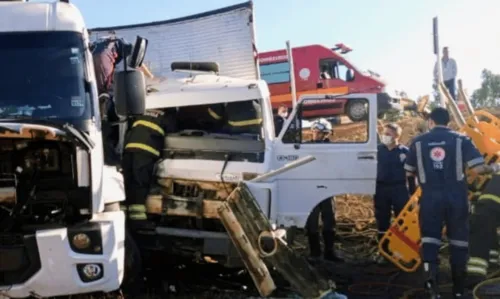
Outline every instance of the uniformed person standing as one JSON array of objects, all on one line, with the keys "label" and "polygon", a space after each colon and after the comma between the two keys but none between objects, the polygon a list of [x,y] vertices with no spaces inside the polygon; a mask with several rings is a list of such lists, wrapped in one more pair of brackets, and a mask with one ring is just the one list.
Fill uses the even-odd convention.
[{"label": "uniformed person standing", "polygon": [[145,203],[153,181],[155,164],[161,157],[165,142],[165,136],[172,124],[168,124],[168,119],[164,111],[158,110],[147,110],[144,115],[136,116],[131,120],[125,142],[122,164],[125,182],[126,203],[127,207],[129,224],[139,223],[147,219]]},{"label": "uniformed person standing", "polygon": [[386,124],[383,133],[381,136],[381,143],[378,147],[377,152],[377,175],[376,192],[374,198],[375,217],[377,224],[379,241],[390,227],[392,210],[393,211],[396,218],[408,201],[410,196],[415,190],[415,181],[414,177],[407,177],[404,169],[404,165],[409,149],[405,146],[399,143],[402,130],[397,124]]},{"label": "uniformed person standing", "polygon": [[445,224],[450,251],[450,262],[452,273],[454,298],[462,298],[464,293],[466,265],[468,256],[469,224],[469,204],[467,196],[467,183],[464,172],[467,167],[481,173],[492,171],[491,167],[484,165],[484,159],[468,137],[450,130],[447,126],[450,120],[450,116],[446,109],[439,107],[431,112],[428,126],[430,131],[415,138],[410,148],[405,165],[405,169],[409,175],[416,175],[422,190],[420,201],[419,223],[421,227],[423,264],[426,277],[425,287],[431,294],[432,298],[438,298],[438,274],[439,250],[441,243],[443,224]]},{"label": "uniformed person standing", "polygon": [[[320,214],[323,225],[322,235],[324,246],[324,259],[327,260],[339,262],[343,260],[336,255],[334,250],[335,234],[335,225],[336,227],[335,215],[332,202],[333,198],[327,198],[318,204],[313,210],[307,220],[306,225],[306,229],[310,251],[310,256],[313,258],[319,258],[321,255],[321,250],[319,228],[319,222]],[[324,119],[318,119],[311,124],[312,138],[311,143],[331,143],[330,138],[333,131],[332,128],[331,123]]]},{"label": "uniformed person standing", "polygon": [[[471,216],[470,243],[470,257],[467,266],[467,284],[471,287],[487,278],[488,271],[498,265],[498,241],[497,228],[500,224],[500,174],[495,172],[487,183],[481,194],[473,204]],[[492,164],[493,171],[498,173],[497,164]]]}]

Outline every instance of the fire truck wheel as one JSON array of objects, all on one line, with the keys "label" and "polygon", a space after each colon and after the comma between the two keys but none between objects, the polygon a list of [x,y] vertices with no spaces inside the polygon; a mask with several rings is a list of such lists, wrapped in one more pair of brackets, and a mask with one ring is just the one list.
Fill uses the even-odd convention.
[{"label": "fire truck wheel", "polygon": [[354,122],[363,121],[361,120],[366,120],[368,115],[368,111],[365,100],[356,100],[352,99],[354,100],[349,100],[349,101],[346,108],[346,113],[350,120]]}]

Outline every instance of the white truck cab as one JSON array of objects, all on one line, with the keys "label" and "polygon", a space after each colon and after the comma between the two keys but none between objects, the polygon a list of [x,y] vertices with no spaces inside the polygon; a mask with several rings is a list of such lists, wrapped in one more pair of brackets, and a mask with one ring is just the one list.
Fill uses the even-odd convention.
[{"label": "white truck cab", "polygon": [[89,39],[82,15],[74,5],[57,1],[48,3],[17,1],[1,1],[0,6],[0,56],[3,60],[0,82],[0,177],[0,298],[49,297],[96,292],[109,292],[119,289],[124,274],[124,230],[125,216],[117,203],[123,200],[123,188],[114,182],[117,172],[103,173],[103,149],[96,83],[91,54],[88,49]]},{"label": "white truck cab", "polygon": [[[373,194],[375,190],[377,134],[376,129],[377,94],[359,94],[347,95],[349,99],[364,101],[369,113],[369,120],[352,124],[352,130],[362,130],[361,139],[356,140],[342,139],[328,143],[311,143],[302,131],[302,107],[334,100],[334,95],[317,95],[303,96],[284,125],[280,134],[275,136],[274,119],[267,84],[262,80],[235,79],[208,72],[204,73],[179,70],[167,79],[162,79],[151,86],[153,90],[146,99],[146,109],[164,109],[176,113],[177,131],[167,136],[162,161],[158,164],[156,174],[161,191],[149,196],[147,206],[149,212],[161,215],[156,225],[154,237],[158,246],[180,254],[208,256],[228,266],[239,265],[237,255],[219,219],[217,209],[240,180],[247,181],[271,170],[277,169],[292,161],[310,155],[316,157],[315,161],[262,182],[248,184],[266,216],[278,227],[304,227],[311,211],[323,200],[331,200],[332,196],[348,193]],[[223,106],[227,108],[218,117],[228,119],[228,107],[232,104],[234,111],[246,112],[248,100],[257,105],[260,111],[260,130],[250,132],[234,131],[223,124],[219,126],[210,125],[202,114],[210,108]],[[242,108],[238,110],[233,106],[240,104]],[[190,108],[189,113],[180,111]]]}]

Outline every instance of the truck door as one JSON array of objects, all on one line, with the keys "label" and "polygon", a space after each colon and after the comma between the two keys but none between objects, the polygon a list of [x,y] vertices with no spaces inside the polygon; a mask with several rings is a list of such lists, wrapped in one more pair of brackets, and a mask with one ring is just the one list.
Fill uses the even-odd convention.
[{"label": "truck door", "polygon": [[[316,160],[300,167],[284,173],[277,177],[278,189],[277,221],[287,227],[293,225],[303,227],[311,210],[320,202],[333,196],[347,193],[354,194],[366,194],[370,195],[375,193],[377,141],[377,94],[352,94],[341,97],[350,100],[365,102],[369,116],[367,120],[353,123],[339,124],[332,118],[325,117],[323,121],[331,121],[333,132],[328,136],[329,142],[312,142],[312,133],[309,127],[314,120],[307,121],[302,119],[304,108],[316,105],[323,105],[332,99],[322,95],[305,96],[293,111],[276,141],[273,156],[273,168],[277,169],[287,163],[309,155],[315,156]],[[315,133],[315,138],[322,137]]]}]

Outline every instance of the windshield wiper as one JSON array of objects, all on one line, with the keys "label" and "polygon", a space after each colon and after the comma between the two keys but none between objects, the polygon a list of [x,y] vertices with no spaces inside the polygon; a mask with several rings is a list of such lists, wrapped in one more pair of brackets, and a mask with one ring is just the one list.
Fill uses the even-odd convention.
[{"label": "windshield wiper", "polygon": [[61,130],[71,137],[75,140],[82,144],[88,149],[92,149],[95,145],[94,143],[87,134],[83,134],[78,130],[68,123],[63,124],[56,122],[44,119],[34,119],[28,116],[24,115],[15,115],[8,119],[0,119],[0,127],[5,129],[12,130],[9,128],[1,125],[1,123],[5,123],[12,122],[23,124],[45,125],[49,126],[54,127]]}]

